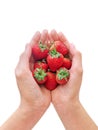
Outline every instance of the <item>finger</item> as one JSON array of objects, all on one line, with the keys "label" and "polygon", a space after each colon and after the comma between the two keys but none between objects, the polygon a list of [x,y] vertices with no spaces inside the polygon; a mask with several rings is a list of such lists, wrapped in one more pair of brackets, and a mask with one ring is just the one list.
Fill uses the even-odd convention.
[{"label": "finger", "polygon": [[20,68],[24,68],[29,69],[29,62],[31,55],[32,51],[31,46],[31,44],[27,44],[24,51],[21,55],[18,63],[18,67]]},{"label": "finger", "polygon": [[68,42],[67,37],[66,39],[65,35],[61,32],[58,33],[59,39],[63,42]]},{"label": "finger", "polygon": [[77,50],[73,44],[69,44],[69,49],[70,53],[72,56],[72,65],[71,70],[77,71],[79,68],[79,71],[82,71],[82,57],[81,53]]},{"label": "finger", "polygon": [[26,57],[27,62],[28,62],[32,52],[31,44],[26,44],[24,53]]},{"label": "finger", "polygon": [[50,33],[50,38],[54,41],[58,41],[59,40],[58,33],[54,30],[53,29]]},{"label": "finger", "polygon": [[59,32],[58,34],[59,40],[66,44],[66,45],[69,49],[69,42],[65,36],[62,32]]},{"label": "finger", "polygon": [[45,43],[46,40],[47,42],[48,36],[48,31],[47,30],[43,30],[42,34],[41,35],[41,39],[40,37],[41,42]]},{"label": "finger", "polygon": [[34,34],[33,39],[32,37],[30,44],[31,42],[31,45],[38,43],[39,43],[41,36],[40,32],[38,31]]}]

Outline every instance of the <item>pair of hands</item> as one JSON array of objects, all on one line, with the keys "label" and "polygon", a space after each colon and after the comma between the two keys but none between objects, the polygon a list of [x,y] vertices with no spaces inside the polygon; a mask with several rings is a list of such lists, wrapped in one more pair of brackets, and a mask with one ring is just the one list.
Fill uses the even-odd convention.
[{"label": "pair of hands", "polygon": [[[34,35],[30,43],[26,45],[24,52],[21,54],[18,65],[17,66],[15,71],[17,83],[20,93],[21,98],[21,102],[19,107],[7,121],[0,128],[0,130],[31,130],[39,120],[42,116],[49,106],[51,102],[52,102],[66,130],[98,130],[97,126],[90,117],[85,110],[79,100],[79,92],[81,84],[82,78],[82,61],[81,54],[73,45],[68,42],[66,38],[62,33],[58,33],[54,30],[53,29],[49,35],[48,30],[44,30],[42,33],[38,32]],[[32,48],[33,44],[37,44],[40,40],[41,41],[47,44],[50,44],[49,41],[56,41],[58,40],[63,41],[67,46],[70,52],[70,54],[72,58],[72,65],[70,70],[70,78],[66,85],[60,85],[55,89],[52,91],[47,90],[44,86],[40,87],[33,78],[31,69],[33,65],[34,61],[31,55],[32,55]]]},{"label": "pair of hands", "polygon": [[[61,105],[66,105],[66,107],[68,103],[79,100],[79,90],[81,85],[82,77],[82,62],[81,53],[75,48],[73,44],[70,44],[66,38],[63,34],[62,32],[58,33],[54,30],[53,29],[50,33],[50,35],[47,30],[43,30],[43,32],[42,33],[38,32],[36,32],[32,39],[30,43],[26,45],[24,52],[22,53],[20,57],[19,62],[16,68],[15,73],[18,87],[20,92],[21,100],[20,106],[30,110],[31,111],[33,111],[35,108],[37,111],[41,111],[42,113],[43,114],[50,104],[52,102],[55,108],[59,107]],[[31,59],[32,49],[32,45],[35,43],[39,42],[41,40],[42,42],[49,41],[55,41],[59,40],[64,42],[67,46],[70,52],[70,54],[72,58],[72,66],[70,70],[70,78],[67,84],[62,86],[63,85],[59,85],[55,90],[51,91],[48,90],[44,87],[39,87],[39,86],[36,82],[32,76],[32,73],[30,69],[33,64],[33,59]]]}]

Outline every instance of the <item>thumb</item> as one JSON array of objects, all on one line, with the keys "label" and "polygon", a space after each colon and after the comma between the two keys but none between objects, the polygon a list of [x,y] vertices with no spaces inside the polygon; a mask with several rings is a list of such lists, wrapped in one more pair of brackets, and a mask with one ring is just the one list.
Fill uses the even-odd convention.
[{"label": "thumb", "polygon": [[17,67],[15,67],[19,69],[20,70],[24,70],[22,69],[26,70],[29,70],[29,61],[32,53],[32,49],[31,44],[26,44],[24,52],[20,55],[19,61]]},{"label": "thumb", "polygon": [[30,43],[28,44],[26,44],[24,53],[24,57],[26,64],[28,64],[32,53],[32,48]]},{"label": "thumb", "polygon": [[76,69],[77,71],[78,68],[82,68],[82,56],[81,52],[77,50],[75,46],[73,44],[69,44],[69,50],[72,57],[72,68]]}]

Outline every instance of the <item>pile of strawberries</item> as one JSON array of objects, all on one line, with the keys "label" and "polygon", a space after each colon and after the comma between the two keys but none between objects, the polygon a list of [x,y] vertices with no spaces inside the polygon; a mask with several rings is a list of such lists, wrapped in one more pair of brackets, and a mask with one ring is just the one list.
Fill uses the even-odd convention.
[{"label": "pile of strawberries", "polygon": [[59,41],[57,41],[53,42],[49,47],[48,45],[41,42],[37,43],[39,44],[34,44],[32,48],[32,55],[34,59],[34,65],[33,69],[32,74],[34,78],[39,85],[43,85],[43,83],[45,87],[50,90],[54,90],[58,85],[62,85],[67,83],[69,79],[70,75],[69,70],[71,67],[72,63],[71,59],[69,55],[69,51],[67,47],[63,42]]}]

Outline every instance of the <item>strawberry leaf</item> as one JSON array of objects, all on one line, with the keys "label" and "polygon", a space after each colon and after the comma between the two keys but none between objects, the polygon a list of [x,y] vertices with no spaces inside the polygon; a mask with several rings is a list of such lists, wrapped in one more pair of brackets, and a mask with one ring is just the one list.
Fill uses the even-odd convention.
[{"label": "strawberry leaf", "polygon": [[58,72],[58,74],[57,75],[60,80],[65,79],[68,77],[69,77],[69,71],[65,69],[63,69],[61,68]]},{"label": "strawberry leaf", "polygon": [[60,57],[60,53],[58,52],[54,49],[55,50],[50,51],[50,55],[53,57],[57,57],[56,58]]},{"label": "strawberry leaf", "polygon": [[47,75],[43,69],[39,68],[38,67],[34,73],[34,77],[39,81],[44,80],[45,76]]},{"label": "strawberry leaf", "polygon": [[47,49],[48,49],[47,46],[40,41],[39,44],[39,48],[40,46],[41,51],[43,51]]}]

